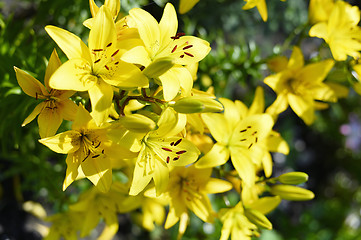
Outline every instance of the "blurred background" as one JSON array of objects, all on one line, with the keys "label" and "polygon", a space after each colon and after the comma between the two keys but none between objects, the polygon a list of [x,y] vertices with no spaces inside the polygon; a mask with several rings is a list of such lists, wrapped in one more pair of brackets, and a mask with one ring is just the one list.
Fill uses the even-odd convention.
[{"label": "blurred background", "polygon": [[[25,211],[23,203],[30,200],[41,203],[49,214],[64,210],[68,202],[75,198],[70,191],[63,192],[61,187],[66,168],[64,155],[55,154],[39,143],[37,123],[34,121],[24,127],[20,127],[23,121],[37,104],[36,100],[23,93],[17,83],[13,67],[16,66],[31,73],[36,78],[43,81],[47,60],[56,45],[43,29],[47,25],[54,25],[68,30],[82,37],[85,42],[89,31],[81,23],[90,16],[88,0],[0,0],[0,205],[0,240],[11,239],[40,239],[44,223]],[[299,239],[316,240],[342,240],[361,239],[361,97],[351,90],[347,99],[342,99],[325,110],[317,112],[317,121],[311,126],[307,126],[289,110],[281,115],[275,127],[289,143],[291,153],[287,156],[274,154],[274,172],[276,176],[287,171],[303,171],[309,174],[309,181],[305,186],[314,192],[316,196],[314,200],[306,202],[284,202],[268,216],[274,227],[274,231],[262,231],[261,240],[294,240]],[[201,37],[211,43],[212,51],[199,65],[198,79],[195,83],[195,87],[205,90],[213,84],[216,96],[242,100],[248,105],[252,102],[256,86],[262,85],[265,90],[266,104],[271,104],[276,97],[271,89],[261,83],[268,73],[265,59],[278,53],[289,56],[293,44],[297,43],[299,36],[307,35],[308,1],[287,0],[286,2],[276,1],[267,1],[269,18],[267,23],[262,21],[256,9],[242,10],[244,2],[240,0],[201,0],[192,10],[184,15],[179,15],[179,32]],[[120,217],[120,228],[116,239],[175,239],[177,226],[165,233],[160,226],[151,234],[131,224],[129,216],[125,215]],[[183,239],[219,239],[221,225],[218,221],[214,225],[206,224],[194,217]],[[121,10],[125,15],[132,7],[141,7],[150,12],[155,18],[160,19],[166,1],[134,0],[121,0]],[[320,40],[307,38],[300,43],[307,60],[319,48]],[[66,61],[65,55],[58,49],[62,62]],[[354,6],[361,3],[356,0],[351,2]],[[170,1],[177,7],[179,1]],[[217,210],[217,201],[213,207]],[[69,127],[64,123],[63,129]]]}]

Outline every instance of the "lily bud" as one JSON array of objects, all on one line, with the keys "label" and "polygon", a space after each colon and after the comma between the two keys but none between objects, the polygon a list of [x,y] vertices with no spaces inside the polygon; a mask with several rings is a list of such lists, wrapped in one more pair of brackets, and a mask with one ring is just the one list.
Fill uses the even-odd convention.
[{"label": "lily bud", "polygon": [[308,180],[308,176],[306,173],[302,172],[290,172],[281,175],[277,178],[278,180],[279,181],[284,184],[288,184],[295,185],[303,183],[307,181]]},{"label": "lily bud", "polygon": [[315,195],[312,191],[300,187],[289,185],[283,185],[279,184],[281,185],[275,185],[271,186],[270,194],[271,192],[271,194],[280,196],[281,198],[286,200],[301,201],[305,201],[313,199]]},{"label": "lily bud", "polygon": [[172,59],[167,57],[163,57],[155,60],[143,70],[143,74],[149,78],[156,78],[160,76],[174,66],[174,63]]},{"label": "lily bud", "polygon": [[119,121],[125,128],[131,131],[141,133],[145,133],[154,129],[156,126],[155,122],[149,118],[144,116],[140,114],[134,114],[126,116],[120,118]]},{"label": "lily bud", "polygon": [[272,223],[260,212],[256,210],[249,208],[245,208],[244,214],[249,220],[250,221],[255,224],[264,228],[271,230],[272,228]]},{"label": "lily bud", "polygon": [[215,112],[219,112],[223,111],[223,105],[217,101],[211,98],[197,97],[184,97],[176,102],[173,106],[174,110],[178,112],[179,113],[200,113]]}]

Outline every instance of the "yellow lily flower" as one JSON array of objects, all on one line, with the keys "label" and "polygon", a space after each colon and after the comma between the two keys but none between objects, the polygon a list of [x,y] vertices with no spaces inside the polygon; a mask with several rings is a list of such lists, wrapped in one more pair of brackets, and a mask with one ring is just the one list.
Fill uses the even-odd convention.
[{"label": "yellow lily flower", "polygon": [[186,116],[181,114],[177,114],[169,108],[166,108],[162,113],[157,123],[158,129],[151,131],[141,140],[142,144],[136,163],[134,171],[133,178],[129,194],[132,195],[137,195],[145,188],[152,179],[154,180],[157,196],[167,189],[169,179],[169,172],[172,167],[177,166],[185,166],[196,161],[200,152],[190,141],[182,137],[176,136],[185,128],[186,120]]},{"label": "yellow lily flower", "polygon": [[169,186],[167,191],[167,195],[170,200],[169,212],[165,224],[165,229],[168,229],[173,226],[180,220],[179,231],[179,238],[183,235],[186,229],[189,217],[188,209],[194,213],[205,222],[213,223],[214,219],[214,212],[207,194],[214,194],[228,191],[232,189],[232,184],[223,180],[215,178],[211,178],[212,168],[198,169],[194,165],[187,167],[176,167],[171,173]]},{"label": "yellow lily flower", "polygon": [[180,0],[179,7],[179,12],[180,14],[184,14],[191,10],[199,1],[200,0]]},{"label": "yellow lily flower", "polygon": [[48,235],[44,237],[44,240],[56,240],[61,239],[72,240],[76,240],[78,239],[78,235],[77,233],[80,229],[83,223],[84,218],[84,214],[80,213],[72,212],[66,212],[64,213],[59,213],[46,218],[46,221],[52,222],[52,226],[50,227]]},{"label": "yellow lily flower", "polygon": [[273,104],[265,111],[275,117],[280,113],[286,110],[289,105],[293,110],[305,123],[309,125],[313,123],[315,119],[314,112],[318,103],[314,100],[333,102],[337,102],[337,97],[332,88],[323,82],[334,64],[334,60],[330,59],[315,63],[304,65],[304,59],[301,51],[298,47],[294,47],[293,52],[289,61],[286,69],[276,74],[269,76],[264,79],[264,82],[274,90],[277,94],[277,98]]},{"label": "yellow lily flower", "polygon": [[31,114],[26,118],[21,126],[25,126],[38,116],[39,133],[41,138],[52,136],[56,133],[63,120],[63,119],[73,121],[77,110],[77,105],[68,98],[76,92],[72,91],[63,91],[54,89],[49,86],[49,80],[54,72],[61,64],[61,62],[55,50],[54,50],[51,55],[46,71],[44,80],[45,86],[32,76],[17,67],[14,67],[17,79],[19,85],[26,94],[37,99],[45,100],[37,105]]},{"label": "yellow lily flower", "polygon": [[216,142],[210,151],[201,158],[195,165],[199,168],[203,168],[212,167],[225,164],[230,157],[235,168],[242,179],[246,184],[252,186],[255,181],[257,168],[262,165],[267,175],[272,174],[272,161],[267,149],[283,152],[287,152],[288,148],[284,149],[284,144],[282,139],[275,138],[277,141],[274,146],[269,145],[268,140],[273,132],[271,130],[274,123],[272,117],[267,114],[261,114],[263,111],[263,104],[258,100],[262,99],[258,96],[249,110],[244,104],[239,101],[232,102],[231,100],[221,98],[220,100],[224,107],[224,114],[216,113],[201,114],[202,118]]},{"label": "yellow lily flower", "polygon": [[[183,65],[188,65],[198,62],[204,58],[210,50],[209,43],[199,38],[191,36],[183,36],[185,34],[177,33],[178,23],[176,11],[171,3],[166,4],[162,18],[159,23],[156,20],[151,14],[141,9],[136,8],[129,11],[129,15],[135,23],[144,45],[136,47],[128,51],[122,56],[122,60],[128,62],[143,65],[145,69],[152,67],[156,68],[158,62],[167,65],[157,75],[153,74],[149,77],[155,79],[157,84],[163,86],[163,94],[166,101],[172,100],[178,93],[180,89],[191,89],[193,85],[192,75]],[[169,64],[164,63],[169,62]]]},{"label": "yellow lily flower", "polygon": [[57,153],[68,154],[66,159],[67,167],[66,176],[63,185],[63,191],[75,180],[79,177],[87,177],[101,192],[107,192],[111,186],[112,180],[112,164],[111,159],[128,158],[137,156],[124,147],[124,143],[120,142],[114,143],[107,136],[108,132],[117,131],[112,129],[110,124],[109,126],[98,127],[89,112],[85,110],[83,106],[79,106],[75,120],[73,124],[72,130],[61,133],[51,137],[41,139],[38,141]]},{"label": "yellow lily flower", "polygon": [[313,37],[323,38],[329,46],[333,56],[335,60],[340,61],[345,61],[349,55],[350,56],[356,59],[360,58],[361,44],[361,27],[357,26],[360,21],[360,11],[357,6],[353,6],[348,3],[344,1],[336,1],[328,18],[328,22],[320,22],[316,24],[310,29],[309,34],[312,38]]},{"label": "yellow lily flower", "polygon": [[257,230],[257,226],[248,219],[245,215],[245,211],[241,201],[234,208],[226,209],[221,209],[219,212],[220,219],[223,224],[220,240],[225,240],[229,239],[229,235],[231,235],[231,239],[236,240],[236,239],[249,240],[258,233]]},{"label": "yellow lily flower", "polygon": [[93,25],[89,35],[88,47],[82,42],[80,38],[69,32],[60,28],[53,26],[47,26],[45,29],[67,56],[69,60],[56,70],[50,81],[50,86],[56,89],[66,89],[80,91],[88,91],[92,107],[92,113],[97,124],[99,125],[107,119],[110,111],[113,97],[113,86],[121,88],[148,87],[148,80],[135,65],[121,61],[119,51],[116,46],[116,35],[114,22],[110,13],[107,7],[101,6],[94,20]]}]

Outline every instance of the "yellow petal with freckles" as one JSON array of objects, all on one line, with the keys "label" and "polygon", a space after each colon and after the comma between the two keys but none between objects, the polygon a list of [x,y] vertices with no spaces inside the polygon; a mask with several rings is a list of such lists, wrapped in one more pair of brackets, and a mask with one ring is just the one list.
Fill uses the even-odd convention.
[{"label": "yellow petal with freckles", "polygon": [[39,132],[40,138],[44,138],[55,135],[62,122],[63,119],[58,108],[54,108],[52,109],[47,106],[45,106],[45,107],[39,115],[38,118]]},{"label": "yellow petal with freckles", "polygon": [[140,37],[143,41],[147,51],[148,51],[151,57],[152,57],[156,54],[159,49],[160,44],[160,32],[158,23],[152,15],[145,11],[141,9],[137,8],[133,8],[133,9],[129,11],[129,14],[135,22],[137,26]]},{"label": "yellow petal with freckles", "polygon": [[103,81],[104,80],[99,79],[97,84],[96,84],[91,88],[88,90],[92,106],[92,115],[94,119],[98,126],[107,120],[113,97],[113,90],[112,86]]},{"label": "yellow petal with freckles", "polygon": [[109,158],[108,158],[103,154],[98,155],[91,154],[86,160],[81,163],[81,168],[84,173],[85,176],[96,186],[99,191],[104,192],[108,192],[110,188],[112,181],[112,175],[111,162]]},{"label": "yellow petal with freckles", "polygon": [[44,80],[44,83],[48,91],[50,92],[51,88],[50,90],[49,81],[51,76],[61,65],[62,64],[55,49],[54,49],[50,57],[47,68],[46,69]]},{"label": "yellow petal with freckles", "polygon": [[81,162],[75,162],[73,156],[75,155],[69,153],[66,159],[67,166],[65,180],[64,178],[63,185],[63,191],[65,191],[70,184],[77,179],[78,174],[78,170],[80,163]]},{"label": "yellow petal with freckles", "polygon": [[225,164],[228,161],[230,152],[229,151],[224,145],[217,143],[215,144],[214,144],[211,150],[196,162],[195,167],[198,168],[208,168],[217,166]]},{"label": "yellow petal with freckles", "polygon": [[78,150],[80,146],[80,140],[81,134],[77,131],[71,130],[56,135],[51,137],[44,138],[39,140],[39,142],[43,144],[55,152],[64,154],[71,153],[72,153]]},{"label": "yellow petal with freckles", "polygon": [[46,26],[45,29],[49,35],[57,44],[66,55],[68,59],[79,58],[84,58],[86,61],[91,62],[91,56],[88,48],[80,38],[74,34],[66,30],[53,26]]},{"label": "yellow petal with freckles", "polygon": [[97,77],[91,74],[91,67],[89,63],[83,59],[79,58],[69,60],[59,67],[51,77],[49,83],[50,87],[55,89],[66,90],[86,91],[90,89],[97,81]]},{"label": "yellow petal with freckles", "polygon": [[14,69],[16,73],[17,80],[19,85],[26,94],[32,97],[37,98],[44,98],[43,96],[48,94],[48,93],[43,84],[39,81],[24,71],[16,67],[14,67]]},{"label": "yellow petal with freckles", "polygon": [[177,15],[174,7],[171,3],[167,3],[164,9],[164,11],[161,19],[159,23],[160,35],[161,37],[160,41],[160,45],[165,46],[169,44],[172,40],[171,37],[175,36],[177,32],[178,24]]},{"label": "yellow petal with freckles", "polygon": [[45,102],[41,102],[41,103],[37,105],[28,117],[26,118],[22,124],[22,128],[23,127],[29,123],[33,120],[34,120],[36,116],[40,114],[41,110],[42,111],[46,104]]}]

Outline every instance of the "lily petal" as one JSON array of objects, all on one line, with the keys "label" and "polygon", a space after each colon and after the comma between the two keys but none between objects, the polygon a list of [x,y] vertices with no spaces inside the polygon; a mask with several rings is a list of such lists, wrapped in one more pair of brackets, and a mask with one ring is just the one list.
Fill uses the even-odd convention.
[{"label": "lily petal", "polygon": [[77,131],[71,130],[56,135],[51,137],[44,138],[39,140],[39,142],[43,144],[55,152],[64,154],[71,153],[72,153],[78,150],[80,146],[80,140],[81,134]]},{"label": "lily petal", "polygon": [[160,31],[161,41],[160,40],[162,46],[166,46],[172,41],[171,37],[176,35],[178,26],[177,14],[173,5],[169,3],[167,3],[164,9],[164,11],[161,19],[159,23],[159,27]]},{"label": "lily petal", "polygon": [[54,89],[66,90],[87,91],[96,83],[97,77],[91,74],[91,67],[89,63],[85,60],[81,58],[76,58],[69,60],[59,67],[51,77],[49,81],[50,87]]},{"label": "lily petal", "polygon": [[55,49],[54,49],[50,57],[47,68],[46,69],[44,80],[44,83],[48,91],[50,92],[51,89],[49,85],[49,80],[51,76],[55,71],[57,69],[61,66],[62,63],[61,62]]},{"label": "lily petal", "polygon": [[43,138],[55,135],[62,122],[63,119],[58,108],[51,109],[46,107],[41,111],[41,112],[38,117],[39,133],[40,137]]},{"label": "lily petal", "polygon": [[217,166],[225,164],[228,161],[230,152],[229,151],[225,146],[219,143],[215,143],[210,151],[197,161],[195,165],[196,168],[208,168]]},{"label": "lily petal", "polygon": [[31,113],[24,121],[22,124],[22,128],[23,127],[29,123],[33,120],[34,120],[37,115],[39,115],[45,106],[46,104],[45,102],[41,102],[41,103],[37,105]]},{"label": "lily petal", "polygon": [[32,97],[37,98],[43,98],[44,95],[48,95],[48,93],[46,89],[42,83],[24,71],[16,67],[14,67],[14,69],[16,73],[17,80],[19,85],[26,94]]},{"label": "lily petal", "polygon": [[148,51],[151,57],[152,57],[156,54],[159,49],[160,40],[160,32],[158,23],[152,15],[144,10],[137,8],[135,8],[131,10],[130,9],[129,14],[135,22],[137,26],[140,37],[143,41],[147,51]]},{"label": "lily petal", "polygon": [[92,106],[92,115],[94,119],[98,126],[107,120],[113,97],[113,91],[112,86],[103,81],[104,80],[99,79],[97,84],[96,84],[91,88],[88,90]]},{"label": "lily petal", "polygon": [[99,191],[104,192],[108,192],[110,188],[112,181],[112,174],[111,163],[110,159],[105,156],[104,154],[98,155],[91,154],[86,160],[81,163],[81,168],[87,178],[96,186]]},{"label": "lily petal", "polygon": [[80,38],[74,34],[66,30],[53,26],[46,26],[45,29],[49,35],[57,44],[66,55],[68,59],[79,58],[84,58],[86,61],[91,62],[91,56],[88,48]]}]

